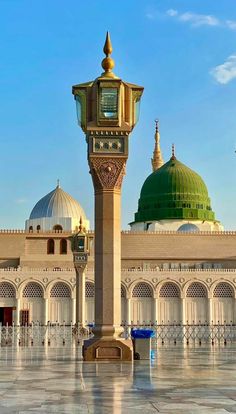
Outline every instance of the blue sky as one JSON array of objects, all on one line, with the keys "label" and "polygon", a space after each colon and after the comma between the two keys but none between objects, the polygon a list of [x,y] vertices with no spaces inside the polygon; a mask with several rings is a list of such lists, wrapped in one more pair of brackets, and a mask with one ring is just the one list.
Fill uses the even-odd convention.
[{"label": "blue sky", "polygon": [[122,228],[128,228],[127,223],[133,220],[142,184],[151,170],[150,160],[154,144],[154,119],[159,118],[163,154],[166,161],[170,158],[171,144],[175,142],[177,158],[199,173],[206,182],[216,216],[224,224],[226,229],[236,229],[236,108],[236,0],[164,0],[156,1],[130,0],[115,2],[100,1],[60,0],[0,0],[0,149],[1,153],[0,172],[0,228],[24,228],[24,222],[36,202],[55,187],[59,177],[63,189],[80,201],[93,225],[93,187],[88,170],[85,139],[76,122],[75,104],[71,92],[71,85],[94,79],[101,73],[102,51],[106,30],[110,30],[113,47],[113,57],[116,64],[114,72],[124,80],[145,86],[139,123],[130,137],[130,154],[123,186],[122,207]]}]

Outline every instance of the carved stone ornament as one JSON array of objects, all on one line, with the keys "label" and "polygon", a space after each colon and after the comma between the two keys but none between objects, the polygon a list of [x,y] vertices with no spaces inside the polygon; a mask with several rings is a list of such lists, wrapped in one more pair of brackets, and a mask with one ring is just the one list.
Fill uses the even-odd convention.
[{"label": "carved stone ornament", "polygon": [[110,159],[100,157],[102,158],[94,158],[90,159],[90,164],[91,172],[93,179],[95,189],[120,189],[122,184],[123,176],[125,175],[125,171],[126,159],[124,158],[114,158]]}]

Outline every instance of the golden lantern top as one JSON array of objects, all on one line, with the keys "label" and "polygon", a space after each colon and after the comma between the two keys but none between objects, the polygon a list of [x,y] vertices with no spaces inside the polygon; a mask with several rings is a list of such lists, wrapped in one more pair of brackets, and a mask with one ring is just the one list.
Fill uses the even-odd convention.
[{"label": "golden lantern top", "polygon": [[114,74],[112,70],[115,64],[113,59],[110,56],[113,51],[109,32],[107,32],[103,50],[106,56],[102,61],[102,67],[104,71],[101,76],[92,81],[72,86],[72,92],[76,101],[77,114],[78,122],[84,132],[88,133],[106,129],[106,131],[122,131],[127,134],[131,132],[138,120],[139,114],[139,106],[144,87],[139,86],[123,81]]}]

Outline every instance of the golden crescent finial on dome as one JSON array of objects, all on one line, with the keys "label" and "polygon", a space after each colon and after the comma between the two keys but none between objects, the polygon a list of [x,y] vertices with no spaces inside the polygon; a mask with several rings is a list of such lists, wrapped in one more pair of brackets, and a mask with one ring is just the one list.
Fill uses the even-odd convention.
[{"label": "golden crescent finial on dome", "polygon": [[114,61],[110,56],[110,55],[112,52],[112,45],[109,32],[107,30],[106,38],[103,50],[106,56],[102,61],[101,65],[105,72],[103,73],[102,74],[103,77],[115,77],[115,76],[112,71],[115,65]]}]

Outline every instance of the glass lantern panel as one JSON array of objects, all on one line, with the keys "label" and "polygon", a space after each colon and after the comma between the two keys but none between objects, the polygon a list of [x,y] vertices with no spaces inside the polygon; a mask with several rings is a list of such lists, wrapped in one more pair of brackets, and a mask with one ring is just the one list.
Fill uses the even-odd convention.
[{"label": "glass lantern panel", "polygon": [[138,122],[140,113],[140,100],[136,101],[135,102],[134,106],[135,118],[135,124]]},{"label": "glass lantern panel", "polygon": [[81,119],[82,115],[81,100],[80,98],[77,94],[76,96],[76,107],[77,117],[78,123],[81,127]]},{"label": "glass lantern panel", "polygon": [[100,113],[102,117],[106,118],[117,119],[118,117],[118,89],[116,88],[101,88],[100,99]]},{"label": "glass lantern panel", "polygon": [[77,242],[78,251],[83,252],[84,252],[85,246],[85,238],[83,237],[78,237]]}]

